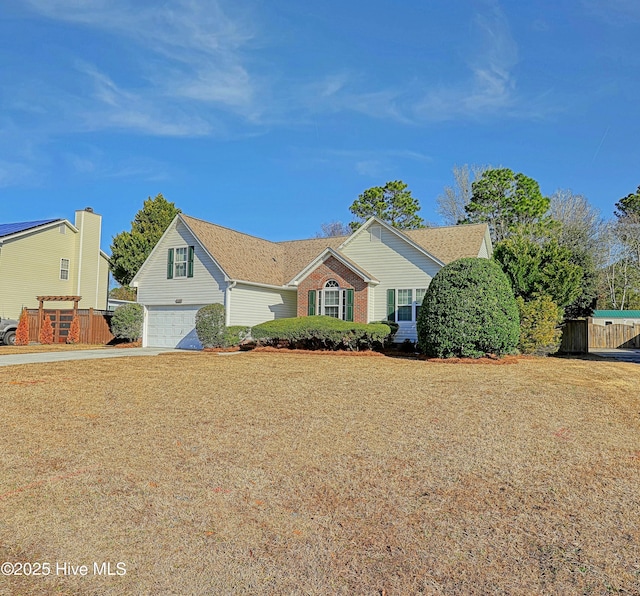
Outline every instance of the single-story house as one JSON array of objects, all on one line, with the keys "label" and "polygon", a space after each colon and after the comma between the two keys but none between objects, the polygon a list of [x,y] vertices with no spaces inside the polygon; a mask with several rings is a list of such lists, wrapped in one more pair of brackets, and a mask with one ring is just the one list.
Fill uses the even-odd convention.
[{"label": "single-story house", "polygon": [[490,258],[493,249],[486,224],[426,228],[400,231],[373,216],[350,236],[276,242],[262,239],[182,214],[178,213],[130,284],[137,288],[138,302],[144,306],[143,346],[200,348],[195,331],[195,313],[204,305],[218,302],[225,306],[227,325],[253,325],[278,318],[312,315],[326,315],[356,322],[395,320],[400,325],[395,341],[416,340],[416,318],[425,292],[434,275],[447,263],[463,257]]},{"label": "single-story house", "polygon": [[[100,249],[101,235],[101,216],[88,209],[75,211],[75,223],[62,219],[48,219],[14,223],[0,224],[0,317],[18,319],[22,308],[39,308],[38,296],[51,296],[80,297],[79,308],[105,309],[107,305],[109,270],[109,257]],[[55,308],[73,308],[73,301],[56,302]]]},{"label": "single-story house", "polygon": [[640,310],[594,310],[590,321],[595,325],[605,326],[614,324],[633,325],[640,325]]}]

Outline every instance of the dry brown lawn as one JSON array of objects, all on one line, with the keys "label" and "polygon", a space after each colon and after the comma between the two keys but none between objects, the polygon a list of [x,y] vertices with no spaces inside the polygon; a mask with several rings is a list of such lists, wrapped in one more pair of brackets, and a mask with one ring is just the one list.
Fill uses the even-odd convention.
[{"label": "dry brown lawn", "polygon": [[[260,353],[225,356],[195,353],[0,368],[1,407],[0,561],[50,562],[53,573],[47,577],[0,578],[1,594],[552,594],[640,594],[640,366],[587,360],[529,359],[505,366],[446,364],[403,359]],[[93,575],[93,562],[126,563],[126,575],[105,577]],[[90,566],[87,577],[56,575],[55,563]]]},{"label": "dry brown lawn", "polygon": [[110,346],[90,344],[66,344],[62,343],[52,344],[46,344],[32,343],[25,346],[7,346],[3,344],[0,344],[0,358],[4,355],[22,354],[48,352],[59,352],[81,350],[105,349]]}]

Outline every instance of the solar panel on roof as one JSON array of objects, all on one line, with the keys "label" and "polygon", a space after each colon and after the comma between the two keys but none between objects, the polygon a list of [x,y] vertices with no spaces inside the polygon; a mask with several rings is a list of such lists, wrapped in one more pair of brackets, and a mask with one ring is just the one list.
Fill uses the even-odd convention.
[{"label": "solar panel on roof", "polygon": [[6,236],[24,231],[44,225],[53,222],[61,220],[56,219],[48,219],[46,220],[40,220],[27,222],[23,222],[4,224],[0,224],[0,237]]}]

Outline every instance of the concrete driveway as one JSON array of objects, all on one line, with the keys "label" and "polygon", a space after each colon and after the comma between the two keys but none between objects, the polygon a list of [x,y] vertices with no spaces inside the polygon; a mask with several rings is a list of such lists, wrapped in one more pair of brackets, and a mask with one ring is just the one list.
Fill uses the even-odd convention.
[{"label": "concrete driveway", "polygon": [[604,358],[620,361],[640,364],[640,349],[627,349],[619,348],[617,349],[590,349],[589,354],[598,356]]},{"label": "concrete driveway", "polygon": [[57,362],[75,360],[82,360],[106,358],[131,357],[142,356],[154,356],[163,353],[180,352],[184,354],[185,350],[172,349],[168,348],[104,348],[106,349],[86,350],[79,350],[56,352],[45,352],[25,354],[5,355],[0,355],[0,366],[20,365],[23,364]]}]

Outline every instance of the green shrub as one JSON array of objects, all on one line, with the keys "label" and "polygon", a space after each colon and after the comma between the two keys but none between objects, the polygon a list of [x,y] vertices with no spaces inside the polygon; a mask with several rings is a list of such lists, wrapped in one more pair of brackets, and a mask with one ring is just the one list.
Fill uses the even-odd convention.
[{"label": "green shrub", "polygon": [[527,301],[520,297],[516,298],[520,316],[520,336],[518,348],[523,354],[532,354],[544,356],[557,352],[560,346],[562,333],[559,326],[563,317],[563,311],[547,294]]},{"label": "green shrub", "polygon": [[394,321],[383,320],[381,321],[375,321],[370,324],[383,324],[388,326],[391,330],[390,335],[386,338],[385,343],[389,343],[393,342],[396,335],[399,329],[399,324]]},{"label": "green shrub", "polygon": [[111,331],[114,337],[128,340],[129,341],[136,341],[142,336],[143,320],[143,309],[142,304],[134,303],[117,306],[111,319]]},{"label": "green shrub", "polygon": [[347,322],[328,316],[310,316],[306,317],[284,318],[266,322],[253,327],[251,331],[253,338],[266,345],[280,345],[284,344],[292,348],[338,350],[336,349],[353,350],[371,349],[384,344],[391,332],[390,326],[380,323],[372,323],[368,324]]},{"label": "green shrub", "polygon": [[204,348],[219,347],[225,347],[225,334],[226,330],[225,321],[225,310],[223,304],[210,304],[199,309],[195,318],[195,326],[197,335]]},{"label": "green shrub", "polygon": [[237,346],[250,334],[251,328],[244,326],[229,326],[231,327],[226,327],[223,336],[223,347],[233,347]]},{"label": "green shrub", "polygon": [[496,262],[478,258],[464,258],[453,262],[441,269],[435,276],[427,290],[417,321],[418,340],[421,351],[432,357],[481,357],[488,353],[503,355],[515,351],[519,336],[518,308],[508,279]]}]

